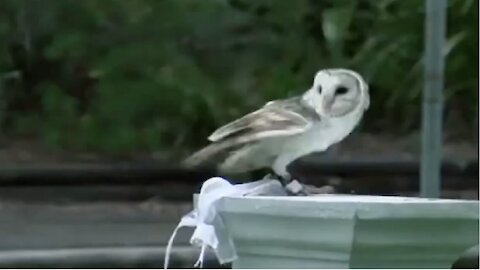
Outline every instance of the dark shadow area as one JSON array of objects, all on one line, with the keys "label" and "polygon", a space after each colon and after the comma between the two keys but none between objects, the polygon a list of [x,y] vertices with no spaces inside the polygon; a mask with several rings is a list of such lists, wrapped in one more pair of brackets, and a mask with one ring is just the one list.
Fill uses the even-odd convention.
[{"label": "dark shadow area", "polygon": [[452,268],[453,269],[479,269],[479,247],[478,245],[470,248],[466,251],[453,263]]}]

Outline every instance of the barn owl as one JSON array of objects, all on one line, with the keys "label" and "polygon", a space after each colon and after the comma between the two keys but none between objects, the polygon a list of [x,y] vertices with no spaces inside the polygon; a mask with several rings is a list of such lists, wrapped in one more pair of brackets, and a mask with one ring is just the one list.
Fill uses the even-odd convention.
[{"label": "barn owl", "polygon": [[[367,82],[356,72],[346,69],[324,69],[317,72],[314,78],[312,86],[302,95],[286,99],[271,101],[259,109],[221,127],[212,133],[208,138],[211,143],[186,159],[183,164],[189,167],[196,167],[214,163],[219,172],[230,173],[237,173],[246,172],[262,168],[270,168],[286,186],[293,180],[287,169],[288,165],[297,159],[310,153],[324,151],[332,145],[339,142],[352,132],[369,106],[370,102]],[[293,188],[292,192],[299,193],[301,189]]]}]

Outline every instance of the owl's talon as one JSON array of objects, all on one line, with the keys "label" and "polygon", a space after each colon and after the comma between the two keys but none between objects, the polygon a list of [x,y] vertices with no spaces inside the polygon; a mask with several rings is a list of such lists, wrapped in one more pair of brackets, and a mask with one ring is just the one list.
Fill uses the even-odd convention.
[{"label": "owl's talon", "polygon": [[305,188],[305,186],[296,180],[293,180],[289,182],[289,183],[285,185],[285,190],[286,190],[288,195],[293,196],[308,196],[309,194],[309,193]]},{"label": "owl's talon", "polygon": [[293,196],[307,196],[325,194],[332,194],[336,193],[334,187],[327,185],[319,187],[318,187],[311,185],[307,185],[303,184],[296,180],[291,180],[288,184],[284,185],[288,195]]},{"label": "owl's talon", "polygon": [[328,185],[320,187],[316,187],[312,185],[306,185],[299,182],[298,180],[289,178],[282,177],[275,174],[269,173],[263,177],[263,180],[270,179],[277,179],[281,181],[286,191],[289,196],[308,196],[318,194],[331,194],[335,192],[333,187]]},{"label": "owl's talon", "polygon": [[268,173],[270,174],[266,174],[262,179],[263,180],[273,179],[277,179],[274,174]]}]

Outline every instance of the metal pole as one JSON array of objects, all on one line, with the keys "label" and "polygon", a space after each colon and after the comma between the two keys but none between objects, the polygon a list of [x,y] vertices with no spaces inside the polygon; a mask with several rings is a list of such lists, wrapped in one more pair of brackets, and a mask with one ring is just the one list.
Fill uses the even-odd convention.
[{"label": "metal pole", "polygon": [[446,0],[426,0],[425,43],[425,86],[423,98],[422,129],[421,181],[420,186],[420,193],[422,197],[427,197],[436,198],[440,197],[440,191],[442,148],[442,123],[443,101],[443,85],[444,57],[442,49],[445,42],[446,24]]}]

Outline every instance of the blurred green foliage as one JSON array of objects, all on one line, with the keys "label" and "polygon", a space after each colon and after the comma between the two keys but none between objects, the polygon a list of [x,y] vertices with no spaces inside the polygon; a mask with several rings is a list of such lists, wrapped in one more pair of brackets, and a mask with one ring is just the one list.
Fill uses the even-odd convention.
[{"label": "blurred green foliage", "polygon": [[[141,151],[166,151],[171,154],[179,154],[205,143],[205,138],[214,128],[259,106],[269,100],[299,94],[308,88],[316,71],[325,67],[343,67],[355,69],[365,76],[371,84],[372,105],[363,128],[369,131],[408,132],[419,127],[423,79],[422,58],[423,52],[424,2],[419,0],[304,0],[288,1],[266,0],[134,0],[0,0],[0,122],[4,134],[39,138],[54,147],[94,151],[118,155]],[[447,58],[446,84],[447,114],[454,110],[472,129],[476,120],[478,69],[478,0],[451,1],[448,7],[448,41],[445,47]]]}]

